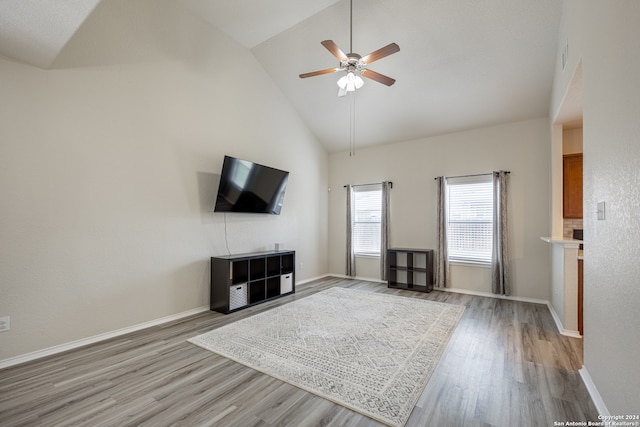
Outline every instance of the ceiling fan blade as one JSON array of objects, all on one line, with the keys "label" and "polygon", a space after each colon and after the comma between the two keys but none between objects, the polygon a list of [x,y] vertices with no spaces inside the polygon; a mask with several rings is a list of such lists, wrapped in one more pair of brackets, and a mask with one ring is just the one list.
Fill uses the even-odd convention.
[{"label": "ceiling fan blade", "polygon": [[375,51],[365,56],[361,60],[363,64],[369,64],[399,51],[400,51],[399,46],[395,43],[391,43],[386,46]]},{"label": "ceiling fan blade", "polygon": [[321,75],[333,73],[341,70],[339,69],[341,68],[329,68],[331,69],[326,69],[312,72],[304,73],[299,75],[300,78],[306,78]]},{"label": "ceiling fan blade", "polygon": [[348,58],[344,52],[331,40],[326,40],[321,42],[322,45],[333,54],[333,56],[337,58],[340,62],[348,61]]},{"label": "ceiling fan blade", "polygon": [[365,77],[373,80],[388,86],[390,86],[394,84],[396,80],[387,76],[368,69],[364,70],[362,70],[361,74]]}]

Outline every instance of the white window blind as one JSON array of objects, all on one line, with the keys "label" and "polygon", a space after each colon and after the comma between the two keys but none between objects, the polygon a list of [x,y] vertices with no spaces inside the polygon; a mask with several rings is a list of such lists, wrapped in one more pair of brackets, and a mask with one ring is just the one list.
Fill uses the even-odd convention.
[{"label": "white window blind", "polygon": [[491,174],[471,177],[447,178],[448,220],[447,226],[448,238],[448,248],[449,260],[476,263],[490,263],[492,255],[493,229],[493,187]]},{"label": "white window blind", "polygon": [[354,253],[358,255],[380,256],[381,225],[382,191],[380,184],[353,188],[353,225],[352,229],[353,235]]}]

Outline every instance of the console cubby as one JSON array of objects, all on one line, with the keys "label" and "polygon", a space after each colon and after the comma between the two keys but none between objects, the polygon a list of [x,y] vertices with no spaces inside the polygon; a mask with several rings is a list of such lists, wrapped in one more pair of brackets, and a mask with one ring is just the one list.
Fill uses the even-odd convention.
[{"label": "console cubby", "polygon": [[295,252],[292,252],[292,253],[284,255],[281,258],[281,274],[285,274],[292,273],[294,272],[295,260]]},{"label": "console cubby", "polygon": [[295,251],[271,251],[215,257],[211,258],[210,310],[225,313],[225,314],[286,295],[295,293]]},{"label": "console cubby", "polygon": [[266,268],[265,266],[266,262],[264,258],[256,258],[254,259],[250,259],[249,264],[250,262],[250,268],[249,272],[250,272],[249,276],[251,281],[257,280],[258,279],[262,279],[266,277]]},{"label": "console cubby", "polygon": [[261,280],[253,281],[249,283],[249,297],[248,304],[253,304],[264,301],[266,299],[265,280],[263,279]]},{"label": "console cubby", "polygon": [[269,277],[271,278],[266,279],[266,298],[268,299],[279,296],[281,292],[281,286],[280,288],[281,280],[281,276]]},{"label": "console cubby", "polygon": [[270,277],[278,275],[282,274],[281,273],[281,257],[279,256],[270,256],[266,258],[266,267],[267,275]]},{"label": "console cubby", "polygon": [[239,284],[248,282],[249,272],[249,267],[248,260],[239,260],[231,263],[231,280],[232,284]]}]

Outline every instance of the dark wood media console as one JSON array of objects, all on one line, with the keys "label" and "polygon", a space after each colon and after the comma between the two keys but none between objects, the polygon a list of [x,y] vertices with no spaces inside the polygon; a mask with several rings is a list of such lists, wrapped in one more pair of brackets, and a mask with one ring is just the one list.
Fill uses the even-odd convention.
[{"label": "dark wood media console", "polygon": [[211,257],[210,309],[225,314],[289,294],[295,293],[295,251],[269,251],[216,257]]}]

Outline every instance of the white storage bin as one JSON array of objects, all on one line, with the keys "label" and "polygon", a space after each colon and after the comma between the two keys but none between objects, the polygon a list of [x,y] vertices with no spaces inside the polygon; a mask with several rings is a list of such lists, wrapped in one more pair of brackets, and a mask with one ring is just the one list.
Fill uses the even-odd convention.
[{"label": "white storage bin", "polygon": [[290,273],[281,276],[280,287],[280,294],[290,293],[293,289],[293,275],[294,274]]},{"label": "white storage bin", "polygon": [[249,284],[245,283],[240,284],[232,285],[229,290],[229,310],[233,310],[248,305],[248,285]]}]

